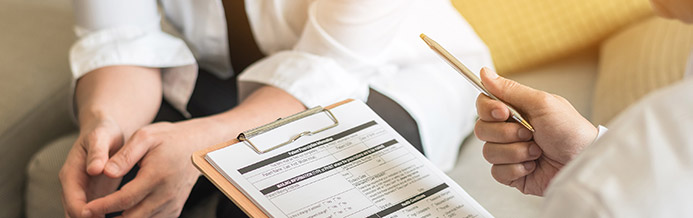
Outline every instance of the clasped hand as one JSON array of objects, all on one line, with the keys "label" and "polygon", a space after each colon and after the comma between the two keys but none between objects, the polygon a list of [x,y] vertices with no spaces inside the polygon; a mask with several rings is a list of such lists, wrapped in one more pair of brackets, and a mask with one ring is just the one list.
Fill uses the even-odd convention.
[{"label": "clasped hand", "polygon": [[491,169],[491,174],[498,182],[516,188],[523,193],[542,196],[552,178],[558,173],[560,169],[577,155],[597,137],[597,129],[576,111],[569,102],[562,97],[527,87],[516,82],[499,76],[489,68],[483,68],[481,74],[483,85],[495,96],[519,110],[535,129],[534,134],[515,121],[511,122],[509,110],[500,102],[480,93],[476,103],[479,118],[475,127],[475,134],[481,140],[486,142],[483,148],[484,158],[493,165]]},{"label": "clasped hand", "polygon": [[[199,174],[189,161],[190,154],[195,150],[195,144],[204,143],[203,134],[195,134],[193,130],[200,129],[196,120],[191,120],[178,123],[155,123],[138,129],[126,142],[121,130],[116,123],[110,120],[101,120],[92,125],[83,126],[79,137],[72,148],[60,173],[60,179],[63,189],[63,203],[67,217],[102,217],[107,213],[123,211],[122,217],[174,217],[178,216]],[[134,179],[130,181],[116,191],[122,177],[132,169],[135,164],[139,164],[140,169]]]}]

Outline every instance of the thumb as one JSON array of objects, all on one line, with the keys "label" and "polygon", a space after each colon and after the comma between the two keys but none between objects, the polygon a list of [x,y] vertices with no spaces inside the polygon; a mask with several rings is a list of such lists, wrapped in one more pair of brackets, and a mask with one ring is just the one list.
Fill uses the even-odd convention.
[{"label": "thumb", "polygon": [[123,145],[123,147],[114,155],[110,159],[104,168],[104,174],[112,178],[116,178],[124,176],[145,154],[153,141],[150,134],[145,134],[143,130],[138,130],[140,131],[135,132],[129,141]]},{"label": "thumb", "polygon": [[517,82],[500,76],[494,71],[485,67],[481,71],[481,81],[485,88],[492,94],[502,101],[520,110],[527,110],[536,105],[536,101],[540,100],[537,98],[543,92],[521,84]]},{"label": "thumb", "polygon": [[102,173],[105,165],[108,160],[109,152],[112,149],[110,148],[119,146],[122,142],[122,137],[120,137],[116,134],[110,133],[107,129],[101,128],[95,129],[86,136],[83,142],[86,145],[83,147],[87,148],[87,155],[86,170],[89,175],[94,176]]}]

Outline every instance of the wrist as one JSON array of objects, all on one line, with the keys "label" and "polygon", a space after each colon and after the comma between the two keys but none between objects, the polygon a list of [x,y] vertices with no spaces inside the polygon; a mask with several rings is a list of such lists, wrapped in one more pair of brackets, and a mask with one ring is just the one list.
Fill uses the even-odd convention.
[{"label": "wrist", "polygon": [[571,160],[581,154],[583,150],[590,146],[596,141],[599,136],[599,129],[591,124],[587,122],[585,126],[576,132],[578,137],[575,145],[575,150],[571,153],[571,157],[567,160]]},{"label": "wrist", "polygon": [[602,137],[602,135],[606,133],[608,130],[609,129],[601,125],[598,125],[597,130],[597,135],[594,139],[592,143],[592,144],[598,140],[598,139]]},{"label": "wrist", "polygon": [[590,123],[589,127],[590,126],[591,127],[587,138],[589,140],[585,141],[587,142],[583,147],[583,149],[591,145],[596,141],[599,136],[599,129]]},{"label": "wrist", "polygon": [[220,143],[235,139],[241,130],[238,130],[237,126],[232,124],[237,123],[230,121],[225,117],[218,115],[217,115],[193,119],[185,121],[181,121],[190,129],[196,131],[195,135],[202,136],[198,140],[202,143],[196,145],[202,146],[199,149],[214,145]]},{"label": "wrist", "polygon": [[91,129],[101,123],[106,122],[114,122],[113,117],[104,111],[98,108],[80,108],[78,112],[77,118],[80,126],[80,130],[84,131],[85,130]]}]

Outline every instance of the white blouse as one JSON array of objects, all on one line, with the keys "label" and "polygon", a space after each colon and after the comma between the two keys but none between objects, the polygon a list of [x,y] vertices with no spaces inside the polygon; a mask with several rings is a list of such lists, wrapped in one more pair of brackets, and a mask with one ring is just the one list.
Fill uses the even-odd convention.
[{"label": "white blouse", "polygon": [[[366,101],[370,87],[393,99],[405,108],[417,122],[424,149],[431,161],[444,170],[450,170],[454,164],[461,141],[471,132],[475,119],[474,100],[478,93],[462,78],[433,53],[418,37],[420,33],[425,33],[441,43],[473,70],[477,71],[484,66],[493,66],[489,51],[466,21],[461,17],[448,0],[246,0],[246,9],[255,40],[266,57],[252,65],[239,75],[239,92],[242,99],[262,84],[281,88],[295,97],[308,107],[330,104],[348,98]],[[97,68],[113,65],[131,65],[162,68],[164,97],[183,113],[195,83],[198,65],[221,78],[228,78],[234,73],[230,65],[224,12],[220,0],[159,0],[160,8],[155,0],[75,0],[78,40],[70,51],[71,68],[75,79]],[[159,9],[177,33],[170,34],[161,29]]]}]

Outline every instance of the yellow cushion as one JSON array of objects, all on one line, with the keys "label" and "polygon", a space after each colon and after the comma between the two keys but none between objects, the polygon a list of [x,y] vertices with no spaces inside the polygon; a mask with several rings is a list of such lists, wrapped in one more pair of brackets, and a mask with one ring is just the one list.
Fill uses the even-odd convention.
[{"label": "yellow cushion", "polygon": [[673,83],[682,79],[693,44],[693,26],[687,25],[677,21],[660,18],[652,18],[632,26],[606,40],[601,48],[598,73],[592,106],[592,119],[594,123],[605,124],[612,118],[627,107],[651,91]]},{"label": "yellow cushion", "polygon": [[554,60],[588,47],[596,45],[614,31],[635,20],[641,19],[652,13],[648,0],[452,0],[453,4],[457,9],[467,20],[490,49],[497,70],[504,75]]}]

